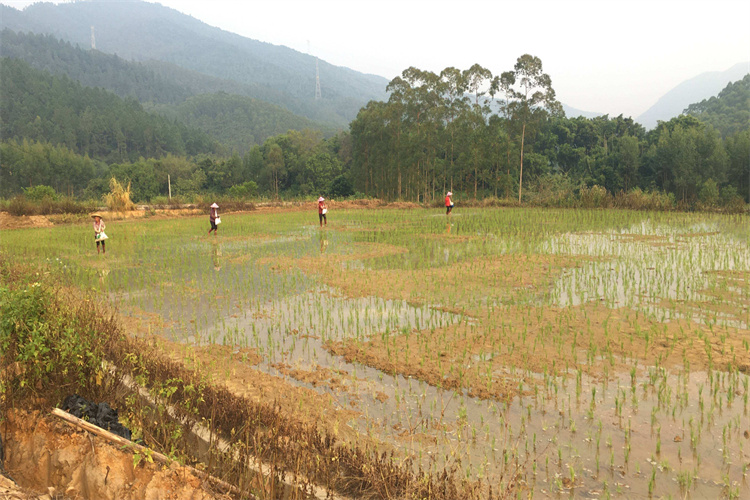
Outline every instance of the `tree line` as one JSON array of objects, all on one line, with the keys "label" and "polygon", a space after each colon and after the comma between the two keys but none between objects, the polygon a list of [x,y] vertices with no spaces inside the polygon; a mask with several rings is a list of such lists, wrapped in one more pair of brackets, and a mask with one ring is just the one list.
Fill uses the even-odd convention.
[{"label": "tree line", "polygon": [[[634,189],[664,191],[687,203],[695,201],[705,186],[715,186],[729,197],[739,194],[748,200],[750,189],[750,127],[748,123],[723,138],[716,128],[688,114],[660,124],[649,132],[630,118],[604,116],[591,119],[564,117],[550,80],[537,57],[522,55],[513,69],[496,76],[478,64],[464,71],[449,67],[437,73],[410,68],[389,84],[389,101],[370,101],[351,124],[353,155],[351,177],[356,190],[387,199],[436,200],[449,190],[477,198],[490,195],[522,199],[524,183],[540,183],[552,176],[564,176],[576,185],[602,186],[612,193]],[[722,102],[737,92],[726,92],[716,100]],[[735,105],[731,103],[723,107],[733,109]]]},{"label": "tree line", "polygon": [[[701,199],[750,198],[750,126],[723,133],[701,118],[726,116],[749,79],[731,85],[716,98],[700,104],[701,113],[677,117],[648,132],[629,117],[565,118],[539,59],[528,55],[520,57],[513,69],[496,76],[478,64],[464,71],[448,67],[439,74],[410,68],[389,84],[390,100],[370,102],[345,131],[326,138],[319,129],[289,130],[233,153],[210,136],[145,111],[137,102],[123,100],[100,89],[87,89],[68,79],[41,74],[20,61],[4,60],[2,68],[3,100],[0,152],[0,196],[9,197],[39,185],[51,186],[56,192],[97,200],[108,190],[110,177],[131,183],[134,202],[147,202],[167,195],[169,178],[174,196],[189,198],[199,194],[282,197],[314,195],[346,196],[355,192],[367,196],[428,202],[441,199],[447,189],[477,200],[489,196],[529,200],[553,187],[574,193],[597,185],[613,194],[634,190],[666,192],[678,202],[691,203]],[[224,115],[246,112],[228,94],[200,103]]]},{"label": "tree line", "polygon": [[261,145],[256,145],[243,155],[235,154],[228,156],[205,154],[193,156],[167,154],[158,158],[140,158],[135,161],[114,162],[110,163],[79,154],[66,146],[24,139],[19,141],[12,139],[0,143],[0,196],[9,197],[29,191],[38,186],[49,186],[54,193],[92,200],[101,200],[103,195],[109,191],[109,182],[112,177],[123,183],[130,183],[133,201],[143,203],[166,198],[171,184],[171,192],[176,197],[189,200],[198,195],[231,196],[237,198],[262,195],[274,198],[324,194],[328,196],[345,197],[354,193],[346,173],[351,167],[351,142],[348,134],[344,132],[325,140],[321,132],[313,130],[293,131],[269,138]]}]

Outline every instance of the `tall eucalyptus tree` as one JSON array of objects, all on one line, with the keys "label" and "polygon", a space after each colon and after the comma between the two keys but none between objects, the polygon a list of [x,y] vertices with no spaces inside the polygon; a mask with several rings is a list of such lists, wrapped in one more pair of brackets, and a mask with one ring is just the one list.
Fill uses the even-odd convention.
[{"label": "tall eucalyptus tree", "polygon": [[538,125],[550,115],[563,116],[562,106],[557,100],[549,75],[543,72],[542,63],[540,58],[526,54],[518,58],[513,71],[504,72],[496,83],[507,96],[506,108],[511,120],[521,125],[521,143],[518,199],[521,203],[523,176],[523,164],[524,146],[527,126]]}]

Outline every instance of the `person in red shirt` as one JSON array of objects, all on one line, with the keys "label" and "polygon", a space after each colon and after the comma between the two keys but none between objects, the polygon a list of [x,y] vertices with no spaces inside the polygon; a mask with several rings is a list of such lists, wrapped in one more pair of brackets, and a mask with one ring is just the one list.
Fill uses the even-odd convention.
[{"label": "person in red shirt", "polygon": [[321,227],[325,224],[327,227],[327,210],[328,212],[327,206],[323,197],[319,197],[318,202],[318,208],[320,225]]},{"label": "person in red shirt", "polygon": [[451,198],[453,194],[453,193],[449,191],[445,197],[446,215],[450,214],[454,205],[454,204]]}]

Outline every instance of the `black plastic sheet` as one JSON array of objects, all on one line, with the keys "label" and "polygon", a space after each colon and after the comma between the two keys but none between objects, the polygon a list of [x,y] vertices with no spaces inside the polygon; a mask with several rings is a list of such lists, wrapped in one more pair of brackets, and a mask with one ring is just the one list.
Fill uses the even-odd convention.
[{"label": "black plastic sheet", "polygon": [[131,431],[119,422],[117,411],[111,408],[109,404],[105,402],[97,403],[88,400],[76,394],[74,394],[65,399],[62,406],[63,410],[79,418],[131,441]]}]

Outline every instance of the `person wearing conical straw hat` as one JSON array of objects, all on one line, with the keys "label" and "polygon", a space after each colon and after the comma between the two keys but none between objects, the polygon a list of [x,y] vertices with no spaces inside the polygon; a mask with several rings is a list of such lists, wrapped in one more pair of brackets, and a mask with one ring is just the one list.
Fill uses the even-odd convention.
[{"label": "person wearing conical straw hat", "polygon": [[214,202],[210,207],[210,211],[209,216],[211,227],[208,232],[209,236],[212,230],[215,236],[217,235],[218,225],[220,219],[218,214],[218,210],[219,206]]},{"label": "person wearing conical straw hat", "polygon": [[93,226],[95,234],[95,238],[97,249],[97,253],[100,254],[100,245],[101,247],[101,253],[106,254],[106,250],[105,241],[108,238],[104,232],[104,230],[106,227],[101,215],[100,213],[95,213],[90,216],[94,219]]},{"label": "person wearing conical straw hat", "polygon": [[328,209],[324,199],[321,195],[318,200],[318,208],[320,225],[321,227],[325,224],[327,227],[327,213]]},{"label": "person wearing conical straw hat", "polygon": [[450,214],[454,205],[454,204],[451,198],[453,194],[451,191],[448,191],[445,198],[446,214],[446,216]]}]

